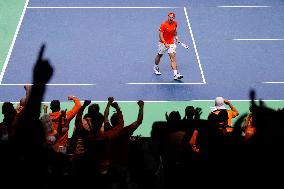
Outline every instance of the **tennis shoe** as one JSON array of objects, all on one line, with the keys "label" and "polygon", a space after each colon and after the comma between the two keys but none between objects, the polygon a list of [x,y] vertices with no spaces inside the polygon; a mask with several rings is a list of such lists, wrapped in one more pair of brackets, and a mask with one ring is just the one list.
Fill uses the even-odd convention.
[{"label": "tennis shoe", "polygon": [[161,75],[161,71],[160,73],[159,68],[156,64],[154,67],[154,73],[157,75]]},{"label": "tennis shoe", "polygon": [[183,78],[183,77],[184,76],[179,73],[178,73],[174,76],[174,80],[179,80]]}]

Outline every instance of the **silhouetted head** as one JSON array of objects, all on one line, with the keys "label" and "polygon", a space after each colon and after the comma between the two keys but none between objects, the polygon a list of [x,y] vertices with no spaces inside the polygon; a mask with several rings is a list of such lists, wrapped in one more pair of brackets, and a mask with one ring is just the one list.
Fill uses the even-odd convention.
[{"label": "silhouetted head", "polygon": [[50,109],[53,111],[51,112],[56,112],[60,111],[60,101],[58,100],[52,100],[50,104]]},{"label": "silhouetted head", "polygon": [[2,115],[3,113],[4,117],[9,115],[13,115],[17,112],[16,111],[12,103],[10,102],[4,102],[2,106]]},{"label": "silhouetted head", "polygon": [[110,121],[112,126],[117,126],[119,122],[119,118],[117,113],[114,113],[111,117]]},{"label": "silhouetted head", "polygon": [[90,105],[89,105],[88,109],[88,113],[90,116],[98,114],[100,110],[99,104],[94,103]]},{"label": "silhouetted head", "polygon": [[177,111],[172,111],[169,115],[167,121],[169,123],[175,123],[180,121],[181,119],[180,113]]},{"label": "silhouetted head", "polygon": [[40,121],[41,121],[44,128],[46,132],[51,132],[53,130],[53,126],[52,121],[49,115],[48,114],[44,114],[41,118],[40,116]]},{"label": "silhouetted head", "polygon": [[193,118],[195,114],[195,110],[193,106],[187,106],[185,109],[185,117],[188,119],[193,119]]},{"label": "silhouetted head", "polygon": [[102,126],[104,121],[104,115],[102,113],[98,112],[95,116],[91,118],[93,130],[95,134],[98,133]]}]

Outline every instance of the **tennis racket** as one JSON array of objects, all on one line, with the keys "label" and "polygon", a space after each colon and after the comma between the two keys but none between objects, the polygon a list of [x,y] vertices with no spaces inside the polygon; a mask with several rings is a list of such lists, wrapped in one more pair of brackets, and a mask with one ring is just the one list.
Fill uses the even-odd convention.
[{"label": "tennis racket", "polygon": [[184,43],[183,43],[179,41],[178,44],[179,44],[183,47],[187,49],[189,49],[189,46]]}]

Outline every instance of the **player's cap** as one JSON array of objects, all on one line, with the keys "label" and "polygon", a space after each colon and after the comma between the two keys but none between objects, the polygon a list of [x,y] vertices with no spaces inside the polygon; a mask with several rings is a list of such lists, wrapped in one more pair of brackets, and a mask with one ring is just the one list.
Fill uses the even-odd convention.
[{"label": "player's cap", "polygon": [[170,12],[169,11],[168,16],[173,17],[175,17],[175,13],[174,12]]}]

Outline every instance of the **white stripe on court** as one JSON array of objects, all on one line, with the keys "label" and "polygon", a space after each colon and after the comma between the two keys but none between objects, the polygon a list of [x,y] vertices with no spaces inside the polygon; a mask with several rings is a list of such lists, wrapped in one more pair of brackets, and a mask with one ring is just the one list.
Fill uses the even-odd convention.
[{"label": "white stripe on court", "polygon": [[[250,102],[251,100],[252,99],[246,100],[233,100],[229,99],[229,101],[238,102]],[[191,101],[193,101],[200,102],[198,101],[203,102],[215,102],[215,100],[188,100]],[[265,102],[265,101],[268,102],[279,102],[284,100],[270,100],[260,99]],[[256,99],[254,100],[257,102],[260,100]]]},{"label": "white stripe on court", "polygon": [[5,62],[2,69],[0,76],[0,84],[1,84],[7,67],[10,59],[10,57],[12,53],[13,48],[15,44],[17,36],[19,31],[25,14],[29,1],[30,0],[27,0],[24,7],[18,24],[14,35],[13,40],[11,44],[10,48],[6,57]]},{"label": "white stripe on court", "polygon": [[200,61],[199,55],[197,49],[196,44],[194,39],[192,30],[189,20],[187,12],[186,7],[184,7],[184,10],[188,25],[188,29],[189,28],[192,40],[194,49],[195,51],[196,56],[199,67],[202,77],[203,83],[206,84],[206,82],[203,71]]},{"label": "white stripe on court", "polygon": [[270,38],[272,39],[266,38],[262,38],[264,39],[233,39],[231,40],[240,41],[283,41],[284,39],[282,38]]},{"label": "white stripe on court", "polygon": [[[88,86],[97,85],[95,84],[46,84],[44,85],[53,86]],[[0,84],[0,86],[21,86],[30,85],[34,85],[32,84]]]},{"label": "white stripe on court", "polygon": [[128,83],[126,84],[133,85],[196,85],[194,84],[198,85],[207,84],[205,83]]},{"label": "white stripe on court", "polygon": [[[182,101],[189,102],[210,102],[214,103],[215,100],[184,100]],[[146,103],[167,103],[167,102],[171,103],[174,101],[143,101]],[[284,100],[261,100],[264,102],[283,102]],[[137,101],[118,101],[120,100],[116,101],[116,102],[121,103],[137,103]],[[252,100],[230,100],[228,101],[237,102],[249,102]],[[91,103],[106,103],[109,101],[91,101]],[[45,101],[40,103],[44,104],[47,103],[52,103],[49,101]],[[17,101],[13,101],[10,103],[20,103]],[[0,102],[0,104],[1,104],[5,103],[3,102],[4,101]],[[83,103],[85,101],[79,101]],[[257,102],[258,102],[258,100],[254,100]]]},{"label": "white stripe on court", "polygon": [[[116,102],[120,102],[133,103],[137,103],[137,99],[136,101],[122,101],[116,100]],[[109,101],[91,101],[91,103],[106,103]],[[143,101],[146,102],[152,103],[159,102],[172,102],[170,101]],[[83,100],[82,102],[84,102]]]},{"label": "white stripe on court", "polygon": [[218,6],[216,7],[223,8],[269,8],[272,6]]},{"label": "white stripe on court", "polygon": [[263,82],[261,83],[268,84],[284,84],[284,80],[283,82]]},{"label": "white stripe on court", "polygon": [[26,7],[29,9],[168,9],[181,8],[183,7]]}]

